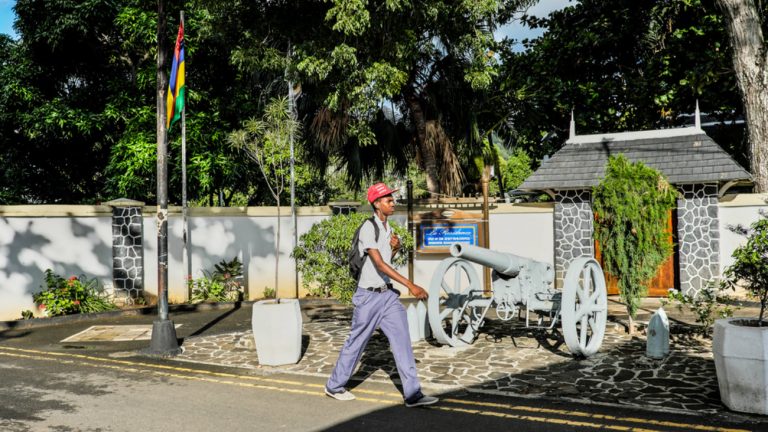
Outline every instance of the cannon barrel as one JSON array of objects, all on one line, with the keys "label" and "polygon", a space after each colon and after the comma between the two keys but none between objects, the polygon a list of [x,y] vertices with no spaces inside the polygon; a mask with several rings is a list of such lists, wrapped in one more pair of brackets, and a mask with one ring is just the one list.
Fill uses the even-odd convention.
[{"label": "cannon barrel", "polygon": [[450,252],[452,256],[463,259],[489,267],[501,274],[511,277],[515,277],[519,274],[521,267],[529,263],[534,263],[535,261],[530,259],[507,253],[493,251],[485,248],[457,243],[453,243],[450,248]]}]

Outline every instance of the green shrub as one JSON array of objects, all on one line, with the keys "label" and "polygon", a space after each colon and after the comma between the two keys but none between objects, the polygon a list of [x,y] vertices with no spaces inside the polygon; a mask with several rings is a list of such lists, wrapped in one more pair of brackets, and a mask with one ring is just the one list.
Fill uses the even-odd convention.
[{"label": "green shrub", "polygon": [[508,190],[515,189],[528,177],[534,172],[531,167],[532,163],[531,158],[525,150],[521,148],[517,148],[511,156],[505,161],[503,161],[501,168],[504,187]]},{"label": "green shrub", "polygon": [[688,295],[674,289],[669,290],[667,300],[662,300],[662,305],[666,306],[670,301],[675,303],[678,310],[682,312],[685,307],[695,315],[696,322],[700,324],[698,331],[700,335],[706,337],[710,336],[711,329],[716,319],[731,317],[736,309],[729,304],[732,300],[729,296],[722,293],[726,286],[722,284],[716,285],[711,282],[707,287],[699,292],[698,295]]},{"label": "green shrub", "polygon": [[204,276],[200,278],[188,280],[188,284],[191,291],[191,302],[212,301],[240,301],[243,297],[243,275],[242,264],[236,256],[233,260],[229,261],[223,260],[214,266],[214,272],[203,271]]},{"label": "green shrub", "polygon": [[630,332],[641,300],[647,293],[647,283],[657,272],[659,267],[672,253],[671,245],[667,241],[668,235],[665,230],[668,224],[671,209],[675,207],[677,194],[661,173],[639,162],[633,163],[621,154],[609,157],[604,178],[593,190],[593,206],[596,216],[594,236],[599,243],[603,254],[604,270],[617,278],[620,295],[630,317]]},{"label": "green shrub", "polygon": [[732,288],[742,284],[751,295],[759,300],[761,306],[758,318],[757,325],[761,327],[764,323],[763,319],[768,299],[768,217],[765,217],[751,224],[750,228],[737,227],[733,230],[739,232],[747,237],[747,242],[735,250],[732,255],[734,262],[724,271],[725,283]]},{"label": "green shrub", "polygon": [[[347,255],[353,237],[356,230],[365,219],[369,218],[372,214],[360,213],[354,213],[349,215],[337,215],[313,225],[311,229],[300,237],[299,243],[291,255],[296,259],[298,270],[302,274],[303,285],[312,295],[335,298],[344,303],[349,303],[354,292],[356,283],[349,274]],[[401,241],[402,247],[400,251],[393,259],[393,266],[398,267],[407,263],[407,252],[413,250],[413,237],[408,233],[406,228],[389,219],[391,226]]]},{"label": "green shrub", "polygon": [[84,276],[72,276],[66,280],[54,273],[48,268],[45,272],[45,288],[41,287],[42,291],[33,295],[33,299],[39,309],[49,316],[56,316],[79,313],[99,312],[117,309],[116,305],[110,300],[96,279],[89,279]]}]

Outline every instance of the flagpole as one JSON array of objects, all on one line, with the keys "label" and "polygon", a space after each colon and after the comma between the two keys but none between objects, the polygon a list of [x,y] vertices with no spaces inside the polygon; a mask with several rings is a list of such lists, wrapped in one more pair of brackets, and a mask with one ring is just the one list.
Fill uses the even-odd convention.
[{"label": "flagpole", "polygon": [[[292,132],[290,134],[290,179],[291,211],[293,226],[293,249],[297,248],[297,218],[295,202],[295,167],[294,144],[294,136]],[[295,100],[296,96],[293,83],[289,78],[288,81],[288,97],[290,120],[295,122],[296,118],[296,113]],[[297,263],[294,258],[294,273],[295,293],[297,300],[299,297],[299,283]],[[291,45],[289,40],[288,51],[289,60],[291,56]]]},{"label": "flagpole", "polygon": [[[181,153],[182,175],[182,227],[183,251],[182,256],[184,272],[184,277],[183,286],[188,286],[188,299],[191,299],[191,286],[187,284],[191,275],[191,262],[189,254],[188,241],[187,189],[186,148],[186,127],[185,123],[186,105],[186,97],[185,102],[182,108],[181,117]],[[184,20],[184,11],[180,11],[180,22],[182,27],[186,28]],[[185,76],[183,82],[186,82]]]}]

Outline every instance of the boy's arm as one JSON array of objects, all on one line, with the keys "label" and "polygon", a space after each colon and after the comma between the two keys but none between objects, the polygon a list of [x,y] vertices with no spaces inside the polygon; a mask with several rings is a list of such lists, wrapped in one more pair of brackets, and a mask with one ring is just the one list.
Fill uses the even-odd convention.
[{"label": "boy's arm", "polygon": [[387,275],[392,279],[405,286],[413,296],[419,299],[428,299],[428,293],[421,287],[413,283],[398,272],[384,261],[378,249],[372,248],[368,248],[367,252],[377,270]]}]

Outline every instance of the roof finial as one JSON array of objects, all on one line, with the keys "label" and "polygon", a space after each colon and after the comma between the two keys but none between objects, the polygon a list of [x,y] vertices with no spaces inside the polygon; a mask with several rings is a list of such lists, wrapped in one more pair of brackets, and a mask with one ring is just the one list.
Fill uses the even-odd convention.
[{"label": "roof finial", "polygon": [[699,106],[698,99],[696,100],[695,115],[695,127],[699,129],[701,129],[701,122]]},{"label": "roof finial", "polygon": [[576,136],[575,127],[574,112],[572,109],[571,114],[570,126],[569,135],[569,139],[572,139]]}]

